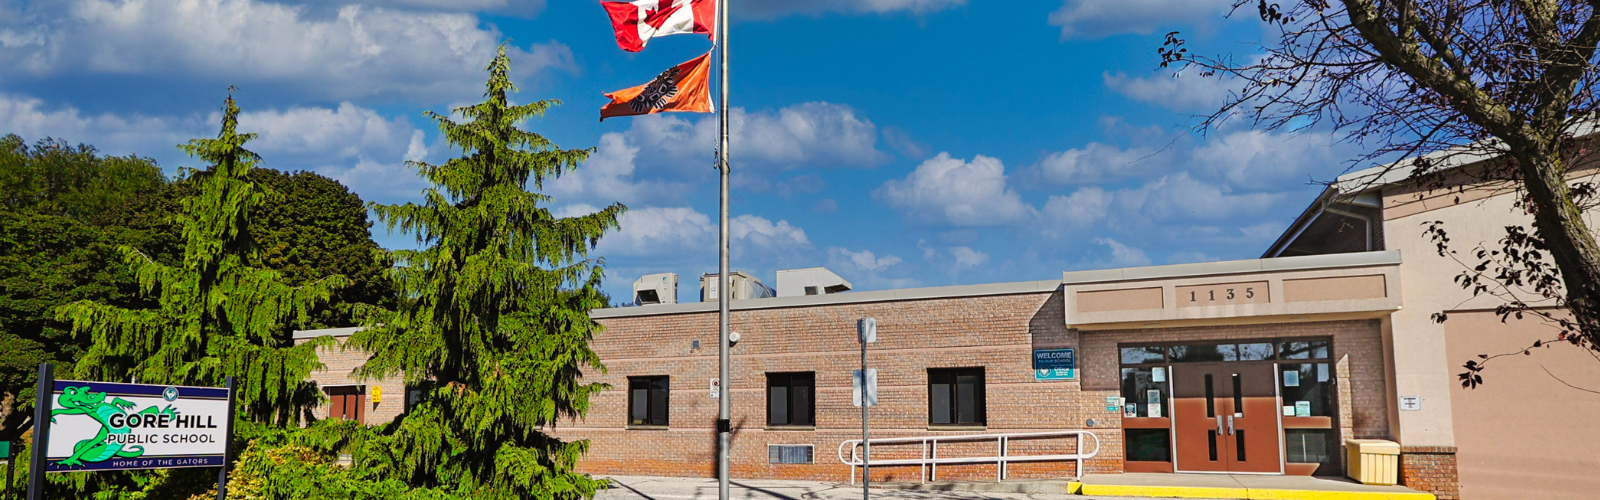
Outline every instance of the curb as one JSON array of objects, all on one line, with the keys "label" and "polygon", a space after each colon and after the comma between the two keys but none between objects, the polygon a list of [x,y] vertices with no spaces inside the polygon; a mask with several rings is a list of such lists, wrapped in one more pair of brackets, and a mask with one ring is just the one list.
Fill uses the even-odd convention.
[{"label": "curb", "polygon": [[1367,492],[1238,488],[1106,485],[1082,485],[1075,494],[1085,495],[1135,497],[1233,499],[1260,500],[1435,500],[1435,495],[1418,492]]},{"label": "curb", "polygon": [[1058,494],[1065,495],[1078,494],[1081,484],[1075,481],[1036,481],[990,482],[975,481],[941,482],[931,483],[908,483],[874,482],[872,488],[878,488],[911,491],[928,491],[932,492],[949,491],[1038,494]]}]

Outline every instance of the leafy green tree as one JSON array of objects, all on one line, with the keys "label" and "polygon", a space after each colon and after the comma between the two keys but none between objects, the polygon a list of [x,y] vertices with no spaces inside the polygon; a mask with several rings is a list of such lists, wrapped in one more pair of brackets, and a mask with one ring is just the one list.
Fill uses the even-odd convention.
[{"label": "leafy green tree", "polygon": [[40,140],[30,149],[19,135],[0,136],[0,205],[6,210],[64,216],[86,221],[117,206],[138,193],[150,191],[163,185],[166,181],[154,160],[130,155],[125,157],[98,156],[94,147],[81,144],[75,147],[60,139],[48,138]]},{"label": "leafy green tree", "polygon": [[[423,191],[423,204],[374,205],[375,212],[391,228],[416,233],[422,250],[394,252],[404,302],[394,314],[372,318],[367,329],[351,337],[351,343],[372,354],[358,374],[370,377],[404,376],[406,383],[431,386],[419,403],[393,427],[389,447],[396,462],[387,464],[410,483],[477,498],[575,498],[591,496],[604,482],[572,471],[589,444],[585,441],[565,442],[540,432],[542,427],[587,413],[590,396],[605,386],[580,381],[584,369],[604,369],[587,342],[600,327],[587,313],[608,303],[598,288],[604,271],[586,255],[626,209],[618,203],[583,217],[557,218],[546,208],[552,198],[527,190],[578,166],[593,150],[563,150],[539,135],[518,129],[519,122],[542,115],[556,100],[510,105],[509,61],[503,47],[490,65],[485,102],[455,109],[467,122],[430,112],[446,140],[464,154],[441,165],[411,163],[434,186]],[[376,467],[385,459],[369,456],[361,459]]]},{"label": "leafy green tree", "polygon": [[93,300],[127,306],[137,303],[131,274],[116,264],[119,238],[133,233],[122,231],[109,232],[86,222],[104,215],[126,200],[163,187],[166,181],[157,165],[148,158],[101,156],[89,145],[70,146],[65,140],[50,138],[39,140],[31,148],[19,135],[0,136],[0,439],[15,439],[29,424],[37,364],[52,361],[68,374],[74,361],[87,349],[87,339],[75,338],[66,324],[53,318],[54,307],[76,300]]},{"label": "leafy green tree", "polygon": [[131,309],[93,301],[78,301],[58,309],[58,318],[72,322],[75,331],[88,333],[92,341],[75,374],[104,381],[134,379],[148,383],[218,386],[230,375],[239,378],[237,399],[243,414],[255,420],[289,424],[321,399],[306,375],[322,366],[314,350],[330,346],[331,338],[295,345],[280,336],[285,323],[307,321],[310,309],[331,299],[333,292],[349,282],[342,276],[329,276],[298,286],[289,286],[281,273],[264,268],[250,220],[255,206],[276,201],[279,195],[248,179],[260,157],[244,147],[255,135],[236,132],[238,110],[231,95],[225,102],[221,131],[216,139],[194,139],[181,148],[211,165],[191,175],[196,194],[181,199],[176,217],[184,240],[183,258],[176,264],[161,264],[131,246],[119,248],[128,267],[134,272],[141,293],[156,300],[156,308]]},{"label": "leafy green tree", "polygon": [[117,258],[114,245],[96,228],[66,217],[5,211],[0,211],[0,440],[16,440],[30,416],[37,366],[45,361],[57,364],[62,373],[71,373],[72,364],[85,350],[87,343],[75,338],[68,325],[53,319],[52,310],[59,305],[78,300],[98,300],[110,303],[129,303],[132,297],[131,275],[115,265]]},{"label": "leafy green tree", "polygon": [[360,197],[335,180],[310,172],[287,173],[268,169],[255,169],[248,178],[280,194],[281,202],[255,206],[251,223],[260,247],[263,266],[281,272],[289,284],[297,286],[332,275],[342,275],[349,279],[350,285],[335,292],[329,303],[314,308],[310,314],[310,323],[293,325],[301,329],[355,326],[356,314],[361,305],[393,308],[396,293],[386,274],[390,264],[381,249],[371,238],[368,211]]}]

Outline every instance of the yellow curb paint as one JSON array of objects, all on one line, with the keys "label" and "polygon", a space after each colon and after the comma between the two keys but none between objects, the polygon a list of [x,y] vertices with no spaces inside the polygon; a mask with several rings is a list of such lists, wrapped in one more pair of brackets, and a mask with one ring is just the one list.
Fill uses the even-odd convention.
[{"label": "yellow curb paint", "polygon": [[1264,489],[1250,489],[1248,499],[1253,500],[1436,500],[1434,495],[1420,492],[1364,492]]},{"label": "yellow curb paint", "polygon": [[1246,499],[1251,500],[1435,500],[1434,495],[1418,492],[1367,492],[1232,488],[1114,485],[1092,485],[1077,483],[1068,483],[1071,494],[1105,496],[1180,498]]},{"label": "yellow curb paint", "polygon": [[1145,497],[1186,498],[1209,498],[1213,499],[1222,498],[1248,498],[1248,490],[1241,488],[1172,487],[1164,486],[1093,485],[1084,484],[1081,490],[1081,495]]},{"label": "yellow curb paint", "polygon": [[1083,486],[1081,482],[1071,481],[1073,482],[1068,482],[1068,494],[1080,495]]}]

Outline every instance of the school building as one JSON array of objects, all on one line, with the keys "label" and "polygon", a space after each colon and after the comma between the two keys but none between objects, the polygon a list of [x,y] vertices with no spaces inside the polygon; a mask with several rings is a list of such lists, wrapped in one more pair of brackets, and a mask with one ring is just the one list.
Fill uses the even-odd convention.
[{"label": "school building", "polygon": [[[1399,443],[1400,483],[1441,498],[1591,498],[1600,483],[1600,430],[1585,421],[1600,413],[1600,396],[1576,387],[1596,388],[1600,361],[1565,343],[1494,361],[1476,390],[1458,384],[1462,364],[1482,354],[1520,351],[1553,329],[1535,319],[1500,321],[1492,298],[1474,297],[1452,281],[1464,265],[1440,254],[1423,233],[1425,221],[1441,221],[1457,245],[1496,245],[1505,225],[1525,222],[1511,188],[1466,180],[1427,189],[1409,183],[1405,170],[1345,175],[1314,201],[1260,259],[1056,273],[1041,270],[1040,281],[860,292],[823,269],[780,272],[777,290],[735,280],[747,298],[731,300],[731,327],[740,337],[731,351],[732,475],[844,481],[857,475],[854,440],[861,440],[862,410],[853,404],[853,373],[863,362],[857,320],[875,318],[878,339],[865,350],[866,364],[876,371],[878,404],[870,408],[874,481],[1052,478],[1119,472],[1343,475],[1348,439],[1382,439]],[[601,474],[713,477],[716,451],[717,302],[678,303],[675,276],[641,278],[637,305],[592,311],[605,330],[592,341],[608,370],[589,376],[613,387],[594,398],[588,418],[552,428],[556,436],[593,442],[581,470]],[[389,419],[404,406],[404,388],[382,385],[382,402],[361,400],[365,385],[343,379],[360,355],[328,352],[329,369],[318,380],[336,398],[323,414],[340,418]],[[1060,459],[996,463],[996,456],[1053,456]],[[929,457],[974,458],[969,463],[916,464]],[[305,338],[339,331],[297,332]]]}]

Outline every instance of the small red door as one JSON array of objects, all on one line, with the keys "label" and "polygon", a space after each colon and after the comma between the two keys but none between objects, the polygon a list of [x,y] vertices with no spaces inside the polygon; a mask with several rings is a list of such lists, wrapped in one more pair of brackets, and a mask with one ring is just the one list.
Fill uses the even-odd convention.
[{"label": "small red door", "polygon": [[336,386],[327,388],[330,408],[329,419],[353,420],[359,423],[364,423],[365,394],[360,386]]}]

